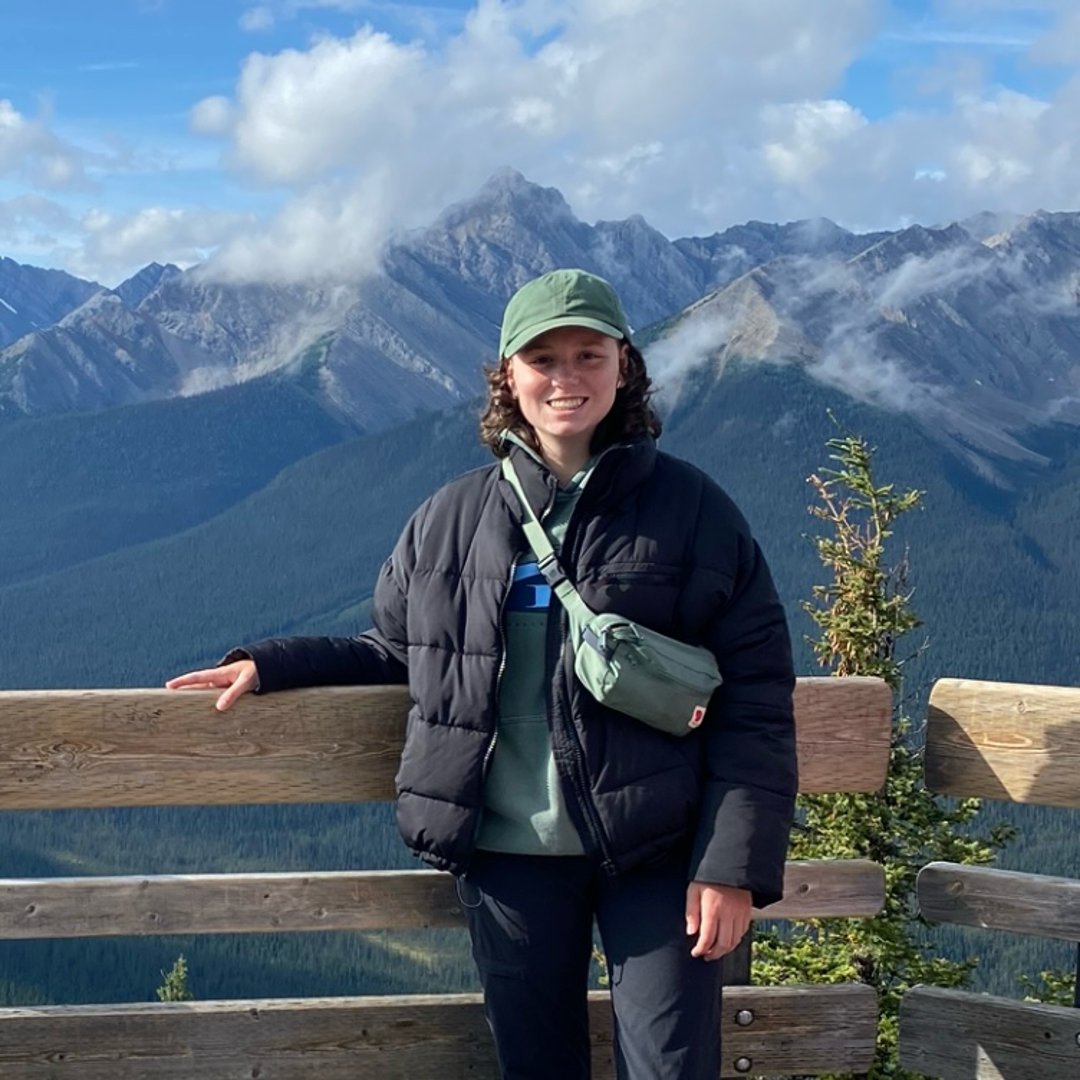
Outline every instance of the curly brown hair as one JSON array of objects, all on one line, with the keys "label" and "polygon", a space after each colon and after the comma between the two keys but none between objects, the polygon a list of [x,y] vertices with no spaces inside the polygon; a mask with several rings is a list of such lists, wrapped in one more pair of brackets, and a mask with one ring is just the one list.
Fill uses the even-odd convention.
[{"label": "curly brown hair", "polygon": [[[617,442],[647,433],[657,438],[661,432],[661,421],[649,402],[654,390],[647,372],[643,355],[638,348],[628,342],[623,385],[617,389],[613,406],[594,432],[590,451],[596,453]],[[505,457],[508,451],[501,438],[502,431],[509,429],[539,453],[540,447],[533,428],[525,419],[509,387],[509,357],[492,366],[482,368],[487,385],[487,397],[479,421],[480,440],[498,457]]]}]

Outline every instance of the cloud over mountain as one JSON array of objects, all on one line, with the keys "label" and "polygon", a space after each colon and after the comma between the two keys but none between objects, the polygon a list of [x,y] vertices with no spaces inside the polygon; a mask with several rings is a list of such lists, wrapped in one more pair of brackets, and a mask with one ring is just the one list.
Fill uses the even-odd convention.
[{"label": "cloud over mountain", "polygon": [[1039,213],[1021,218],[982,213],[967,224],[856,235],[823,218],[781,225],[752,222],[706,237],[669,241],[640,216],[590,225],[578,219],[560,193],[506,169],[494,175],[473,197],[446,209],[433,223],[378,250],[378,268],[363,277],[350,273],[317,284],[227,281],[205,270],[152,265],[111,294],[73,295],[61,275],[50,284],[58,324],[41,330],[41,317],[24,313],[29,283],[44,282],[44,272],[10,263],[0,270],[0,327],[13,343],[0,350],[0,407],[44,413],[199,393],[268,375],[298,384],[336,418],[367,430],[474,396],[481,390],[480,363],[492,356],[502,305],[522,282],[554,266],[579,265],[608,276],[618,290],[644,349],[663,404],[682,407],[687,380],[698,389],[734,360],[798,366],[819,381],[875,408],[912,416],[994,479],[995,459],[1040,460],[1029,432],[1051,421],[1080,425],[1077,359],[1080,355],[1080,213]]},{"label": "cloud over mountain", "polygon": [[[402,43],[364,26],[348,38],[319,37],[308,49],[248,57],[231,98],[205,99],[192,113],[198,128],[226,137],[232,167],[260,183],[286,185],[293,194],[266,229],[228,244],[217,261],[222,273],[240,276],[371,266],[372,252],[394,227],[415,224],[508,161],[543,183],[556,183],[582,218],[640,211],[667,235],[706,231],[719,222],[753,216],[775,220],[825,213],[853,226],[871,227],[903,220],[948,220],[984,207],[1032,209],[1077,204],[1080,157],[1072,120],[1080,106],[1080,78],[1068,81],[1044,101],[973,78],[943,87],[946,108],[905,110],[872,120],[832,91],[877,28],[875,5],[856,0],[833,5],[827,25],[812,6],[781,0],[752,5],[687,0],[676,20],[660,0],[614,5],[602,0],[568,4],[531,0],[513,7],[484,0],[473,9],[460,32],[441,45]],[[1059,35],[1080,33],[1063,11]],[[1033,58],[1046,51],[1045,38],[1032,43]]]},{"label": "cloud over mountain", "polygon": [[[220,18],[233,41],[223,66],[174,101],[173,112],[132,131],[71,123],[58,108],[0,103],[0,243],[47,252],[47,261],[114,284],[150,259],[189,265],[214,252],[217,274],[232,280],[287,281],[367,272],[387,239],[432,219],[440,208],[473,192],[497,167],[510,166],[563,192],[576,215],[589,222],[641,213],[666,236],[704,235],[747,218],[778,221],[826,216],[856,231],[955,220],[981,210],[1028,212],[1080,206],[1080,149],[1073,120],[1080,110],[1080,20],[1069,0],[945,0],[925,10],[879,0],[833,0],[826,11],[798,0],[515,0],[459,0],[448,6],[374,5],[354,0],[266,0]],[[100,79],[154,68],[141,62],[81,65]],[[13,201],[28,194],[51,197],[68,215],[42,220],[46,208]],[[186,114],[188,130],[158,134]],[[26,188],[5,201],[5,180]],[[60,198],[71,186],[84,189],[79,200]]]}]

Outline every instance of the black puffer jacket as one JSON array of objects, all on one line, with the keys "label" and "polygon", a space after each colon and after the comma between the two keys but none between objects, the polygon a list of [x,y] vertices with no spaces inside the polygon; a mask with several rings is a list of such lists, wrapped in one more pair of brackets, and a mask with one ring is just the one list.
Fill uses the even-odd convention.
[{"label": "black puffer jacket", "polygon": [[[696,467],[658,452],[652,439],[646,438],[605,451],[575,507],[562,548],[562,563],[593,610],[613,611],[714,652],[724,678],[700,729],[679,739],[599,705],[575,678],[562,605],[553,603],[548,638],[551,737],[567,805],[588,851],[614,873],[654,859],[681,842],[693,843],[692,877],[751,889],[757,907],[778,900],[796,787],[790,644],[785,619],[764,561],[743,517],[728,497]],[[485,765],[494,751],[502,640],[502,609],[515,563],[527,552],[517,498],[494,465],[465,474],[438,491],[415,512],[379,577],[374,596],[374,629],[356,638],[291,638],[266,641],[246,648],[258,666],[261,691],[304,685],[408,682],[413,700],[398,780],[397,819],[406,843],[430,864],[459,873],[468,867],[480,819]],[[540,511],[555,495],[555,479],[531,456],[514,446],[514,462],[532,505]]]}]

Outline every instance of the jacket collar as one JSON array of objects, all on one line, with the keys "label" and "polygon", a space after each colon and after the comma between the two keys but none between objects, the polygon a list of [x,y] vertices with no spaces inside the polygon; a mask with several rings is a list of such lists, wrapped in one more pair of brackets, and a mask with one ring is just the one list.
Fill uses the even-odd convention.
[{"label": "jacket collar", "polygon": [[[657,451],[655,439],[648,434],[606,448],[598,457],[582,496],[599,505],[617,502],[641,485],[651,474],[655,466]],[[535,513],[541,517],[557,491],[557,480],[536,452],[509,430],[502,436],[524,491]],[[509,485],[500,479],[503,498],[516,510],[518,500]]]}]

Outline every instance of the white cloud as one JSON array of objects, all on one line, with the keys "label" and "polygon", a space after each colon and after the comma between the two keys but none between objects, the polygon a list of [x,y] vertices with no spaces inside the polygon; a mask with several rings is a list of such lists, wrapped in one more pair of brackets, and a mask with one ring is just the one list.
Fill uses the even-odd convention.
[{"label": "white cloud", "polygon": [[416,27],[422,30],[426,36],[439,34],[440,29],[458,22],[460,18],[459,8],[452,2],[424,4],[411,0],[400,2],[396,0],[269,0],[264,3],[254,4],[243,11],[238,21],[239,28],[246,32],[257,33],[269,30],[281,23],[296,19],[305,12],[328,10],[346,13],[362,12],[392,17],[399,23]]},{"label": "white cloud", "polygon": [[[263,0],[248,6],[241,19],[252,31],[323,8],[369,17],[393,11],[386,25],[402,26],[417,11],[441,30],[405,39],[364,25],[347,36],[320,35],[299,48],[251,53],[241,64],[233,91],[194,102],[188,118],[195,134],[222,140],[222,157],[238,180],[262,188],[260,203],[283,192],[278,211],[243,234],[230,222],[219,264],[235,274],[349,273],[369,268],[382,240],[394,230],[425,223],[452,201],[471,195],[495,170],[508,164],[538,183],[559,187],[581,218],[619,218],[638,212],[668,236],[706,234],[747,219],[783,220],[824,215],[855,229],[883,228],[917,220],[932,224],[985,209],[1025,211],[1080,206],[1080,73],[1042,100],[990,82],[989,51],[1025,47],[1024,62],[1080,63],[1080,19],[1073,0],[1043,0],[1027,11],[1020,0],[943,0],[934,9],[945,20],[924,30],[948,37],[967,18],[970,41],[939,41],[948,50],[904,69],[905,110],[884,116],[843,99],[838,91],[853,61],[870,55],[888,12],[883,0],[830,0],[828,20],[803,0],[477,0],[467,13],[366,0]],[[0,170],[57,187],[105,174],[116,162],[101,164],[2,102],[0,109]]]},{"label": "white cloud", "polygon": [[764,160],[775,177],[784,184],[799,185],[827,166],[837,148],[842,148],[869,123],[864,116],[846,102],[837,100],[805,101],[793,105],[767,106],[761,111],[766,131],[778,132],[778,138],[764,143],[762,150]]},{"label": "white cloud", "polygon": [[47,252],[58,245],[60,236],[73,234],[78,228],[76,218],[61,204],[36,193],[27,193],[8,200],[0,200],[0,242],[9,250]]},{"label": "white cloud", "polygon": [[74,273],[115,284],[136,269],[153,261],[172,262],[184,267],[203,261],[207,255],[240,233],[250,231],[257,223],[253,214],[218,211],[194,211],[154,207],[148,207],[131,214],[121,215],[101,209],[91,209],[81,219],[83,237],[78,249],[68,251],[67,264]]},{"label": "white cloud", "polygon": [[100,62],[80,65],[77,70],[90,73],[109,72],[121,70],[133,70],[138,69],[142,66],[139,62],[131,61],[113,61],[109,62]]},{"label": "white cloud", "polygon": [[275,25],[276,19],[273,10],[265,5],[259,5],[247,9],[243,12],[239,20],[239,25],[242,30],[249,32],[258,32],[271,29]]},{"label": "white cloud", "polygon": [[202,99],[193,106],[189,116],[190,125],[193,131],[198,134],[214,136],[227,136],[233,123],[233,107],[229,99],[221,94]]},{"label": "white cloud", "polygon": [[1080,11],[1073,3],[1063,11],[1060,21],[1052,33],[1048,33],[1035,42],[1031,51],[1032,59],[1038,62],[1056,64],[1075,65],[1080,63]]},{"label": "white cloud", "polygon": [[685,377],[693,370],[718,357],[731,334],[732,322],[726,315],[708,315],[687,319],[676,328],[675,332],[652,343],[647,350],[648,367],[656,387],[659,402],[662,407],[671,407],[678,401]]},{"label": "white cloud", "polygon": [[470,194],[492,173],[508,163],[536,181],[561,187],[582,216],[617,217],[641,210],[668,232],[679,222],[699,219],[693,208],[723,206],[714,196],[735,158],[747,158],[756,120],[754,101],[780,108],[795,95],[810,102],[838,80],[872,26],[870,0],[841,0],[829,28],[795,0],[720,5],[707,0],[685,0],[674,17],[668,0],[528,0],[515,4],[478,0],[459,31],[438,47],[418,41],[403,43],[365,26],[347,38],[321,37],[307,49],[247,57],[231,101],[211,97],[197,104],[190,119],[197,131],[227,133],[229,163],[253,183],[289,186],[294,199],[249,246],[261,256],[241,257],[237,245],[230,250],[229,266],[267,266],[266,245],[276,238],[286,246],[276,266],[369,264],[371,251],[391,228],[423,223],[451,201]]},{"label": "white cloud", "polygon": [[[260,181],[295,185],[318,180],[343,164],[359,165],[369,144],[389,139],[407,139],[416,122],[418,101],[408,88],[418,82],[420,49],[396,44],[386,35],[364,28],[348,39],[321,38],[307,51],[287,50],[272,58],[256,52],[247,58],[238,84],[232,128],[234,166]],[[200,104],[202,123],[208,114],[223,116],[223,106],[213,99],[214,105]]]},{"label": "white cloud", "polygon": [[88,155],[73,145],[64,141],[50,131],[46,123],[28,119],[18,112],[10,100],[0,98],[0,176],[7,174],[26,180],[34,186],[53,190],[85,187],[87,183],[85,172]]},{"label": "white cloud", "polygon": [[710,232],[747,217],[781,220],[823,214],[856,228],[886,227],[913,220],[932,222],[989,209],[1074,206],[1080,200],[1073,112],[1078,91],[1067,85],[1047,102],[987,84],[983,66],[971,63],[950,88],[937,74],[936,92],[951,93],[950,106],[871,119],[831,91],[874,36],[879,9],[873,0],[838,0],[827,26],[811,6],[792,0],[717,4],[711,0],[685,0],[675,9],[665,0],[478,0],[459,30],[438,47],[421,41],[403,43],[365,26],[348,38],[322,37],[305,49],[247,58],[231,101],[207,98],[191,115],[199,130],[227,132],[229,162],[256,183],[290,186],[294,200],[252,245],[262,258],[232,258],[231,265],[266,265],[265,248],[277,236],[285,246],[277,267],[318,262],[303,240],[297,221],[321,242],[350,221],[354,230],[321,251],[324,266],[369,265],[371,250],[391,228],[420,224],[452,200],[471,194],[494,170],[508,163],[539,183],[560,187],[580,216],[613,218],[639,212],[668,235]]},{"label": "white cloud", "polygon": [[289,201],[269,222],[241,231],[217,251],[207,269],[215,276],[236,279],[286,282],[304,279],[363,274],[377,270],[387,217],[383,203],[392,184],[387,178],[374,173],[366,185],[329,183],[312,187],[303,194]]}]

